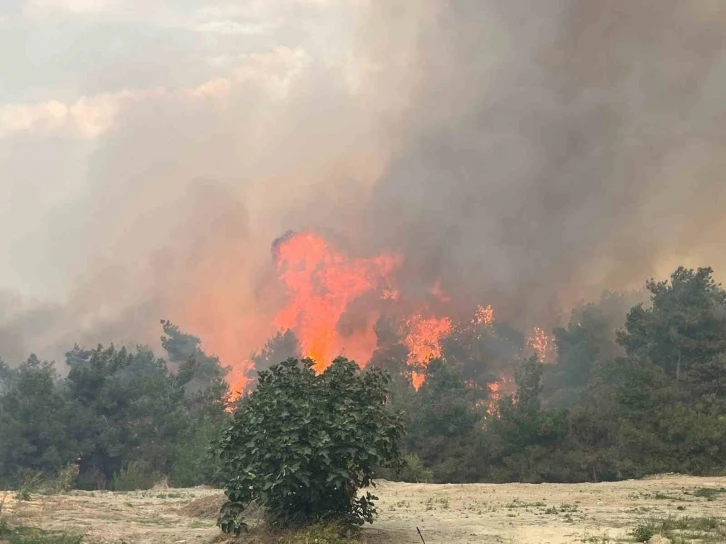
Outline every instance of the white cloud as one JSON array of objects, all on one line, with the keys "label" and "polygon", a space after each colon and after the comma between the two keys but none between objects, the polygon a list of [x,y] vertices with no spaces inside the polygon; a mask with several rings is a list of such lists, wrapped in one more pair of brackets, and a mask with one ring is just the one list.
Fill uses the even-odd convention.
[{"label": "white cloud", "polygon": [[[0,106],[0,138],[14,134],[53,135],[61,135],[85,138],[92,138],[100,136],[112,127],[114,121],[121,111],[132,103],[145,98],[166,94],[164,90],[133,92],[126,90],[114,93],[107,93],[91,96],[84,96],[71,104],[55,100],[34,104],[13,104]],[[190,96],[201,87],[187,92]]]},{"label": "white cloud", "polygon": [[161,88],[138,91],[125,90],[82,97],[71,103],[55,100],[32,104],[12,104],[0,105],[0,138],[15,134],[50,135],[60,135],[81,138],[92,138],[99,137],[112,128],[115,121],[129,107],[144,100],[161,99],[185,102],[191,105],[210,100],[223,106],[232,93],[235,86],[253,86],[263,89],[269,99],[280,99],[285,97],[292,86],[310,63],[310,58],[302,48],[292,49],[281,47],[268,53],[246,55],[236,58],[236,67],[231,78],[220,77],[203,83],[199,86],[174,90]]},{"label": "white cloud", "polygon": [[204,33],[228,35],[257,35],[265,33],[279,25],[279,23],[261,22],[248,22],[244,23],[231,20],[214,20],[195,25],[192,27],[195,31]]},{"label": "white cloud", "polygon": [[251,54],[242,56],[239,68],[236,71],[236,78],[243,82],[252,82],[280,96],[284,96],[299,77],[310,64],[312,60],[306,51],[302,48],[291,49],[286,47],[278,47],[271,52],[259,54]]},{"label": "white cloud", "polygon": [[55,12],[64,11],[82,14],[102,12],[119,6],[119,0],[26,0],[24,7],[24,14],[29,15],[41,15],[50,12]]}]

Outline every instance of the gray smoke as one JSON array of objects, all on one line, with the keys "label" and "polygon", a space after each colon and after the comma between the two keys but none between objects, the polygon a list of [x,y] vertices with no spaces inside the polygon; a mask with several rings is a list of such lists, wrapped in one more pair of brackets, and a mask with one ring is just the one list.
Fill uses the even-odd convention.
[{"label": "gray smoke", "polygon": [[[207,37],[190,53],[182,40],[154,43],[120,60],[89,67],[85,88],[92,113],[114,111],[110,122],[81,108],[57,131],[34,140],[11,114],[0,109],[0,152],[9,160],[0,169],[0,183],[12,187],[53,178],[68,196],[35,212],[37,189],[23,191],[12,220],[31,217],[38,223],[17,241],[4,283],[12,290],[22,277],[33,286],[0,298],[0,356],[15,362],[31,351],[56,359],[75,342],[158,343],[160,317],[169,319],[203,338],[229,364],[263,345],[280,297],[271,284],[270,243],[288,230],[315,229],[357,257],[396,250],[406,256],[400,282],[409,293],[426,292],[437,280],[462,308],[478,302],[494,304],[498,315],[524,326],[556,324],[561,314],[584,298],[596,298],[603,289],[632,289],[652,275],[662,277],[678,264],[726,266],[720,247],[726,228],[720,204],[726,195],[724,147],[726,143],[726,7],[719,1],[475,0],[265,1],[236,10],[229,6],[199,11],[206,17],[228,17],[232,21],[198,23]],[[72,144],[66,131],[92,136],[94,144]],[[150,77],[154,58],[168,68]]]},{"label": "gray smoke", "polygon": [[445,289],[463,299],[496,300],[495,306],[514,319],[545,320],[559,307],[596,295],[603,287],[626,288],[641,285],[646,277],[667,273],[676,263],[726,265],[714,245],[726,225],[716,203],[725,195],[723,148],[726,143],[723,94],[726,90],[726,8],[721,2],[643,1],[488,2],[459,0],[441,3],[435,22],[422,33],[418,46],[424,81],[416,107],[410,113],[412,137],[376,188],[372,207],[377,240],[385,247],[400,247],[407,258],[411,277],[429,282],[442,276]]}]

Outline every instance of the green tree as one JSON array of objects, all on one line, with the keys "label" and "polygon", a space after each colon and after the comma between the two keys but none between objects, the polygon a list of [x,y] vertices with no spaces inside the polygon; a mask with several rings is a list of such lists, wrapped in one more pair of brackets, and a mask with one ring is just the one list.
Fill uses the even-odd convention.
[{"label": "green tree", "polygon": [[460,323],[449,336],[442,341],[443,358],[454,366],[458,367],[465,381],[475,386],[475,391],[479,390],[479,400],[487,397],[487,385],[497,380],[500,373],[514,360],[520,357],[525,345],[525,338],[523,333],[506,322],[495,322],[490,324],[476,322],[470,323]]},{"label": "green tree", "polygon": [[726,292],[713,279],[713,270],[709,268],[687,269],[680,266],[671,276],[670,281],[656,282],[652,279],[646,283],[651,295],[651,308],[645,308],[641,305],[634,307],[627,316],[625,330],[618,333],[618,340],[629,356],[646,359],[663,368],[669,376],[679,380],[682,372],[694,365],[704,363],[716,356],[726,352]]},{"label": "green tree", "polygon": [[219,389],[220,384],[224,384],[227,371],[221,364],[218,357],[208,355],[202,351],[200,338],[183,332],[175,325],[169,321],[163,320],[161,322],[164,333],[161,338],[162,346],[168,355],[169,362],[179,365],[179,377],[188,395],[193,395],[201,390],[212,388]]},{"label": "green tree", "polygon": [[269,338],[262,349],[251,357],[254,364],[254,368],[250,369],[247,376],[249,380],[248,389],[252,389],[256,386],[257,374],[260,371],[269,369],[273,364],[293,358],[299,358],[301,353],[298,340],[293,331],[288,329],[282,332],[277,332],[273,337]]},{"label": "green tree", "polygon": [[14,370],[4,366],[0,380],[0,479],[11,485],[18,484],[17,478],[21,469],[31,469],[51,475],[68,463],[74,461],[78,451],[78,445],[69,431],[69,425],[74,416],[73,409],[63,394],[53,364],[40,361],[34,354],[27,361]]},{"label": "green tree", "polygon": [[409,450],[419,456],[425,465],[433,470],[436,481],[457,482],[477,481],[481,476],[481,470],[477,461],[482,429],[484,410],[476,406],[477,392],[468,387],[458,368],[442,359],[435,359],[430,361],[426,368],[425,381],[415,396],[412,407],[407,445]]},{"label": "green tree", "polygon": [[148,472],[168,473],[171,461],[170,452],[171,445],[186,426],[187,418],[184,407],[184,391],[169,373],[163,360],[157,359],[149,349],[140,348],[136,351],[100,346],[93,350],[84,350],[77,347],[68,354],[67,359],[70,369],[67,381],[69,395],[75,404],[76,420],[72,433],[82,447],[79,482],[84,486],[98,486],[111,479],[123,466],[133,461],[140,462]]},{"label": "green tree", "polygon": [[312,361],[291,359],[260,373],[257,389],[239,404],[230,426],[223,433],[217,450],[231,477],[224,488],[229,501],[221,509],[219,524],[224,532],[238,532],[246,527],[243,517],[243,510],[253,501],[265,509],[268,523],[274,526],[304,524],[324,518],[340,518],[350,523],[372,522],[375,511],[372,494],[357,497],[358,491],[373,484],[374,467],[399,463],[399,440],[403,431],[401,419],[386,408],[388,376],[375,368],[362,374],[354,362],[339,358],[319,376],[314,373]]},{"label": "green tree", "polygon": [[217,357],[207,355],[201,348],[201,341],[198,337],[182,332],[179,327],[168,321],[162,321],[163,333],[162,344],[172,364],[179,365],[174,379],[176,387],[184,391],[183,400],[187,414],[186,424],[172,443],[170,453],[171,458],[170,465],[172,484],[179,486],[188,486],[215,482],[218,475],[219,467],[218,460],[209,454],[209,448],[229,419],[227,411],[230,405],[230,391],[226,379],[227,369],[223,367]]},{"label": "green tree", "polygon": [[491,477],[497,481],[518,481],[523,482],[560,481],[567,479],[558,450],[568,432],[567,421],[564,413],[541,409],[541,403],[543,366],[534,355],[520,364],[515,371],[516,395],[506,396],[499,401],[496,411],[487,419],[486,438]]},{"label": "green tree", "polygon": [[576,404],[582,391],[591,378],[593,370],[597,364],[613,361],[616,357],[624,355],[626,351],[616,342],[616,331],[625,324],[625,316],[635,302],[643,296],[639,293],[628,294],[605,292],[597,302],[584,303],[573,309],[568,325],[554,329],[555,344],[557,349],[557,362],[546,367],[544,375],[543,399],[546,405],[554,407],[568,407]]}]

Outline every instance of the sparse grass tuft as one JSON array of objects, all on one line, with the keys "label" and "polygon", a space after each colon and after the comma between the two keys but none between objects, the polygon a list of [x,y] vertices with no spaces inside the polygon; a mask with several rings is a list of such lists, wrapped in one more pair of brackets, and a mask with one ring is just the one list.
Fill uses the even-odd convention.
[{"label": "sparse grass tuft", "polygon": [[5,519],[0,519],[0,541],[9,544],[82,544],[82,536],[46,531],[34,528],[16,527],[11,527]]},{"label": "sparse grass tuft", "polygon": [[359,530],[353,530],[335,522],[320,522],[304,528],[284,531],[270,530],[263,526],[251,529],[244,537],[244,542],[260,544],[358,544],[362,542]]},{"label": "sparse grass tuft", "polygon": [[726,488],[709,488],[703,487],[695,490],[692,494],[697,497],[701,497],[706,499],[708,501],[714,501],[718,495],[726,493]]},{"label": "sparse grass tuft", "polygon": [[651,538],[657,534],[655,526],[649,522],[647,523],[642,523],[638,525],[633,529],[631,533],[633,537],[636,542],[648,542]]},{"label": "sparse grass tuft", "polygon": [[641,523],[634,528],[631,534],[637,542],[646,542],[657,534],[661,535],[678,544],[692,542],[726,542],[726,524],[713,517],[667,517],[669,518],[654,519]]}]

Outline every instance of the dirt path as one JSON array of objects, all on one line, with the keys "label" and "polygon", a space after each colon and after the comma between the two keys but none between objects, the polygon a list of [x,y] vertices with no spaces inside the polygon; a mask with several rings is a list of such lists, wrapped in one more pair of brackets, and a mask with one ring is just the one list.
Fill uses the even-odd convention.
[{"label": "dirt path", "polygon": [[[501,543],[537,543],[606,542],[629,541],[629,531],[640,522],[649,518],[680,517],[684,516],[726,518],[726,478],[697,478],[678,476],[667,476],[647,480],[592,484],[503,484],[440,485],[381,482],[378,488],[380,516],[374,526],[366,529],[367,540],[376,544],[421,544],[415,527],[420,528],[428,544]],[[86,534],[87,541],[126,542],[130,544],[208,543],[218,534],[212,514],[221,497],[220,491],[201,489],[172,489],[124,493],[100,492],[77,492],[61,496],[34,496],[32,501],[17,501],[7,495],[3,511],[19,523]],[[206,505],[207,517],[195,517],[189,514],[203,515]]]}]

